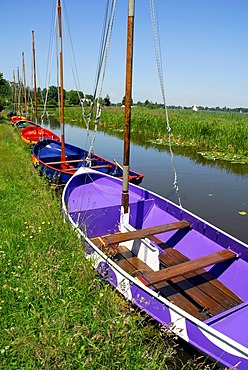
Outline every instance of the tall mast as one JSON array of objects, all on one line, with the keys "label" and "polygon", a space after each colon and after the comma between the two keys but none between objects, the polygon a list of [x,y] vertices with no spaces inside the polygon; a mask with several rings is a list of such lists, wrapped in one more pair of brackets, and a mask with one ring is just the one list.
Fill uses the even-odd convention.
[{"label": "tall mast", "polygon": [[63,64],[62,43],[62,31],[61,10],[61,4],[60,0],[58,0],[57,6],[58,18],[58,32],[60,48],[59,58],[60,64],[60,69],[59,67],[60,75],[60,115],[61,135],[61,161],[65,161],[66,159],[65,152],[65,148],[64,127],[64,105],[63,84]]},{"label": "tall mast", "polygon": [[15,76],[15,72],[13,69],[13,86],[14,84],[13,88],[14,86],[13,95],[14,111],[16,115],[17,109],[17,97],[16,82]]},{"label": "tall mast", "polygon": [[134,18],[135,0],[128,0],[128,14],[127,37],[126,65],[126,78],[125,101],[125,110],[124,133],[124,145],[123,168],[123,174],[122,197],[122,203],[124,214],[128,214],[129,198],[128,188],[129,186],[129,172],[130,150],[130,135],[131,113],[132,89],[133,56],[133,49],[134,27]]},{"label": "tall mast", "polygon": [[24,52],[22,52],[22,62],[23,76],[24,98],[25,112],[26,122],[26,126],[28,125],[28,121],[27,120],[28,116],[27,107],[27,102],[26,85],[26,78],[25,67],[24,56]]},{"label": "tall mast", "polygon": [[34,78],[34,98],[35,116],[35,122],[37,125],[38,121],[37,104],[37,98],[36,81],[36,67],[35,50],[34,32],[33,30],[32,33],[32,44],[33,60]]},{"label": "tall mast", "polygon": [[17,73],[18,89],[18,95],[17,110],[17,115],[20,115],[21,113],[21,101],[20,103],[21,97],[21,93],[20,80],[20,76],[19,67],[17,67]]}]

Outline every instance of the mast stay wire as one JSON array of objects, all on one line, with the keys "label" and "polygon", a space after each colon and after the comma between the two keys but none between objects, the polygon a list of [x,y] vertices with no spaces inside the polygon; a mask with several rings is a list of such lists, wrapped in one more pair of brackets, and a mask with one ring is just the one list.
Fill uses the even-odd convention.
[{"label": "mast stay wire", "polygon": [[170,153],[171,164],[174,176],[173,186],[175,190],[178,200],[179,206],[182,207],[181,199],[179,189],[177,178],[178,178],[177,173],[174,162],[174,154],[172,149],[171,130],[169,121],[168,112],[166,101],[166,97],[164,83],[163,71],[162,64],[161,51],[159,34],[158,19],[157,14],[154,3],[154,0],[149,0],[150,4],[150,12],[152,28],[153,40],[158,73],[159,77],[161,92],[165,111],[168,136],[169,149]]},{"label": "mast stay wire", "polygon": [[111,0],[111,5],[109,0],[107,0],[103,27],[102,34],[101,43],[98,60],[98,66],[96,74],[94,92],[93,96],[93,100],[91,103],[90,111],[88,117],[87,129],[89,129],[89,124],[93,114],[94,101],[96,100],[97,105],[96,110],[96,115],[94,123],[94,131],[88,153],[87,159],[90,166],[90,160],[93,149],[97,131],[98,123],[100,119],[101,113],[101,106],[99,101],[101,96],[107,65],[107,62],[110,48],[110,44],[112,35],[114,20],[116,4],[116,0]]}]

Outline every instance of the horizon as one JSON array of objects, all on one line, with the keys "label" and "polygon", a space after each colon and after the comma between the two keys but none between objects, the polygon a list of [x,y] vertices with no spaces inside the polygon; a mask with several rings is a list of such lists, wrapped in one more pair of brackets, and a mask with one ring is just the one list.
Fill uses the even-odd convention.
[{"label": "horizon", "polygon": [[[166,98],[167,105],[183,106],[222,107],[235,108],[247,106],[248,86],[247,66],[248,54],[247,48],[248,34],[246,23],[246,14],[248,14],[248,3],[243,0],[219,0],[216,5],[215,0],[190,0],[179,5],[172,0],[156,0],[158,19]],[[31,34],[35,30],[37,77],[37,86],[45,89],[48,60],[49,38],[52,26],[54,0],[52,6],[50,0],[36,1],[34,8],[32,0],[23,0],[23,7],[18,7],[18,16],[12,21],[9,16],[18,4],[16,0],[10,0],[2,4],[1,39],[2,53],[0,63],[0,71],[6,80],[13,81],[13,69],[16,73],[18,65],[22,76],[21,65],[21,53],[25,53],[27,85],[32,86],[30,69],[32,63]],[[77,68],[79,88],[85,94],[92,94],[94,85],[105,6],[105,2],[93,0],[84,4],[75,0],[63,0],[64,10],[64,19],[68,19]],[[162,101],[152,39],[149,9],[149,1],[136,0],[133,91],[133,102],[148,100],[155,103]],[[101,96],[104,97],[108,94],[112,103],[121,102],[125,92],[125,68],[127,3],[117,2],[115,19],[105,80]],[[70,63],[65,52],[66,41],[64,37],[64,90],[76,90],[74,79],[68,67]],[[52,80],[48,85],[56,85],[56,76],[52,74]],[[27,7],[29,11],[29,19],[25,20]]]}]

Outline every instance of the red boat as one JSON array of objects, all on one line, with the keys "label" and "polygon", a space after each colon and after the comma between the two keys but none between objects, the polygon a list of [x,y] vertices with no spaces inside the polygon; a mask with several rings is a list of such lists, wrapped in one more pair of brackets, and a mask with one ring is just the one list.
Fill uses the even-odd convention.
[{"label": "red boat", "polygon": [[14,116],[10,117],[10,120],[13,121],[11,122],[15,124],[17,122],[22,120],[26,120],[26,117],[18,115],[19,116]]},{"label": "red boat", "polygon": [[49,139],[53,139],[59,141],[60,141],[60,137],[51,131],[42,127],[38,126],[27,126],[21,130],[21,137],[24,142],[30,144],[36,144],[39,140],[44,138]]}]

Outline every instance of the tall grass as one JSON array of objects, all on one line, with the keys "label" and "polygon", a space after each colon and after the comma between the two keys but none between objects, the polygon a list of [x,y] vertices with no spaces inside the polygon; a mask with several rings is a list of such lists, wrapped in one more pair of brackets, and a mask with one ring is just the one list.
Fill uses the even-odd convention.
[{"label": "tall grass", "polygon": [[31,165],[30,148],[20,140],[19,133],[8,124],[0,121],[0,210],[1,222],[0,245],[0,265],[1,269],[0,282],[1,289],[0,304],[0,361],[2,369],[163,369],[203,369],[205,366],[196,361],[192,361],[182,364],[178,356],[175,341],[152,324],[148,322],[147,317],[124,302],[113,289],[96,274],[89,261],[86,261],[82,248],[75,234],[69,225],[63,223],[61,215],[60,198],[51,191],[44,179],[39,177]]},{"label": "tall grass", "polygon": [[[242,154],[248,157],[248,151],[247,147],[248,137],[248,115],[235,113],[197,112],[189,110],[169,110],[169,121],[174,144],[181,145],[189,145],[194,146],[202,150],[215,150],[230,153]],[[131,130],[132,134],[143,138],[144,141],[149,142],[159,141],[164,144],[168,143],[168,134],[167,130],[164,110],[158,109],[153,110],[145,108],[132,107],[132,121]],[[118,107],[103,107],[101,118],[99,125],[105,129],[119,132],[123,131],[124,121],[124,108]],[[65,120],[75,124],[82,125],[82,119],[81,108],[65,108]],[[58,111],[55,115],[58,117]]]}]

